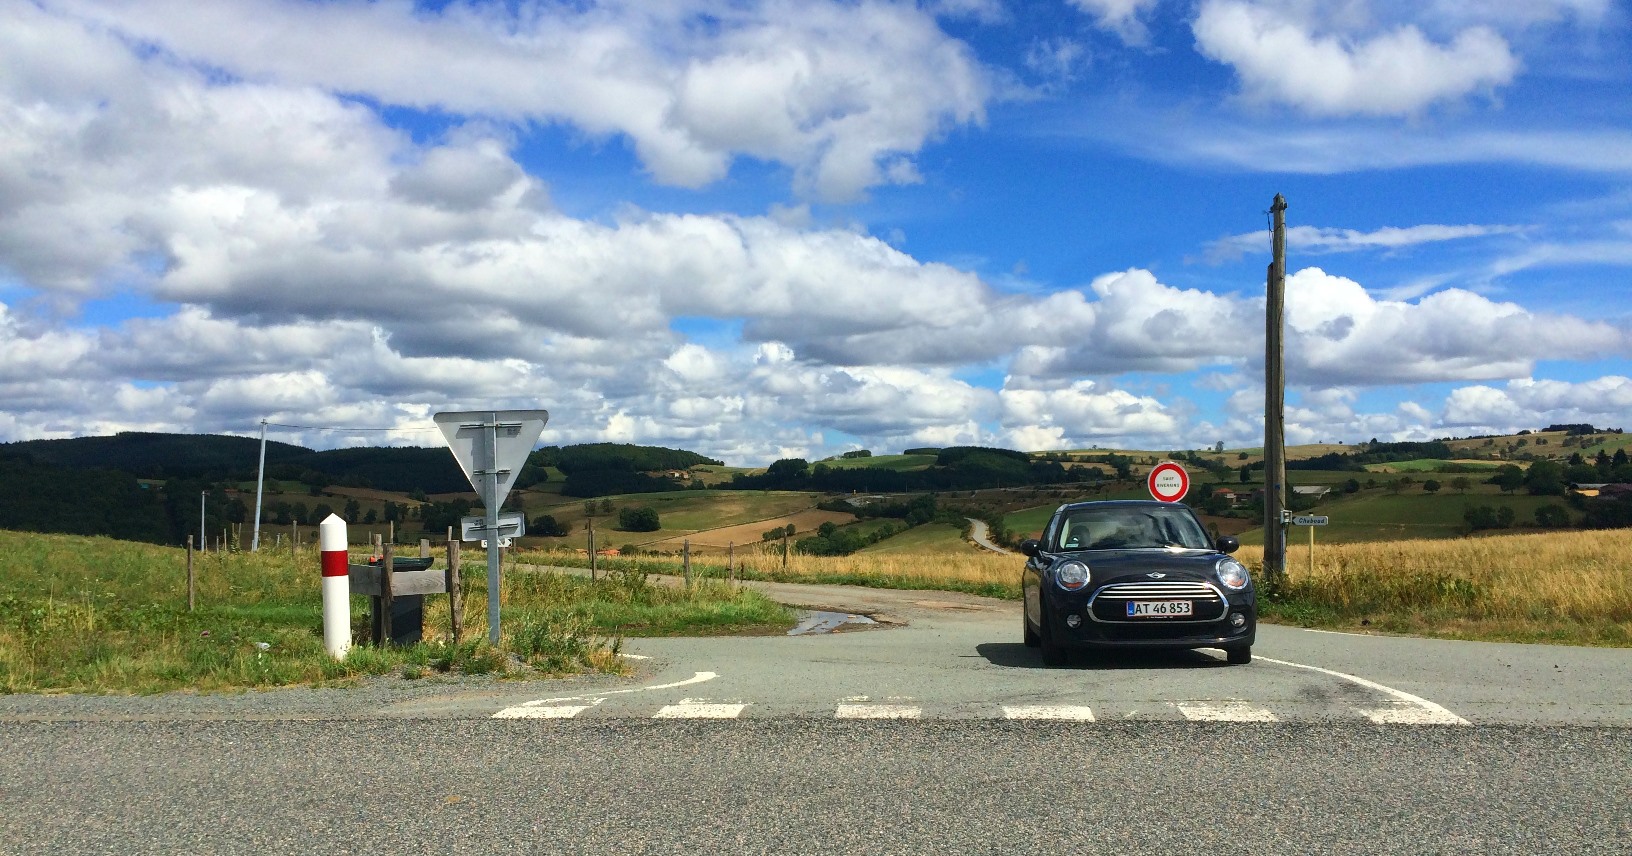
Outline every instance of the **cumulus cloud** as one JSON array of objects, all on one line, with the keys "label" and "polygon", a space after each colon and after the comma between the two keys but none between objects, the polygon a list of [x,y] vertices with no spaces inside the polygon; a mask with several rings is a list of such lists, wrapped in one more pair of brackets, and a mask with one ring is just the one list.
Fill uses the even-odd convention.
[{"label": "cumulus cloud", "polygon": [[1442,416],[1444,423],[1474,433],[1506,433],[1519,430],[1541,428],[1548,424],[1590,424],[1609,427],[1623,427],[1627,414],[1632,411],[1632,379],[1622,376],[1607,376],[1582,382],[1518,378],[1499,388],[1485,385],[1457,388],[1447,397]]},{"label": "cumulus cloud", "polygon": [[1538,360],[1594,357],[1625,354],[1630,344],[1625,332],[1609,324],[1570,317],[1533,313],[1513,303],[1499,303],[1461,289],[1448,289],[1427,295],[1414,303],[1376,299],[1355,281],[1328,274],[1318,268],[1307,268],[1287,277],[1285,350],[1289,383],[1313,386],[1512,378],[1529,376]]},{"label": "cumulus cloud", "polygon": [[1511,83],[1521,66],[1505,39],[1491,27],[1473,26],[1459,31],[1446,43],[1435,43],[1413,24],[1361,36],[1343,32],[1317,32],[1315,24],[1277,6],[1244,0],[1204,0],[1192,28],[1200,53],[1235,69],[1249,100],[1285,104],[1319,116],[1397,116],[1417,113],[1437,102],[1454,100]]},{"label": "cumulus cloud", "polygon": [[1019,448],[1032,449],[1078,448],[1096,444],[1113,446],[1130,438],[1155,439],[1171,443],[1177,441],[1180,423],[1161,402],[1152,397],[1135,395],[1125,390],[1110,388],[1090,380],[1083,380],[1058,389],[1041,389],[1007,385],[1000,393],[1005,440]]},{"label": "cumulus cloud", "polygon": [[107,4],[64,0],[51,6],[178,56],[250,79],[366,95],[387,104],[523,122],[567,122],[592,135],[622,135],[659,182],[694,187],[722,179],[735,157],[747,156],[792,167],[799,188],[823,199],[848,199],[877,184],[915,180],[907,159],[946,128],[981,121],[993,87],[969,48],[939,30],[933,15],[910,4],[768,1],[738,4],[605,2],[588,5],[452,3],[435,11],[400,3],[223,0],[204,4],[175,0]]}]

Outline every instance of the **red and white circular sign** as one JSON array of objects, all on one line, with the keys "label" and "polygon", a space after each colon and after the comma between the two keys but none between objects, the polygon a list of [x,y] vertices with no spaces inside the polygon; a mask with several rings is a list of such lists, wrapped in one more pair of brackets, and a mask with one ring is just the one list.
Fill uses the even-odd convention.
[{"label": "red and white circular sign", "polygon": [[1156,465],[1149,473],[1147,483],[1151,495],[1157,500],[1167,502],[1177,502],[1187,494],[1190,482],[1187,471],[1178,463],[1170,461]]}]

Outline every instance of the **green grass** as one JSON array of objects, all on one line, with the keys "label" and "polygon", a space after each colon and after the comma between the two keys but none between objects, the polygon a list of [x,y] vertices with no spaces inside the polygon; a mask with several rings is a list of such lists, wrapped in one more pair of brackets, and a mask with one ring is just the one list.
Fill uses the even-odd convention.
[{"label": "green grass", "polygon": [[877,455],[872,457],[854,458],[837,458],[818,462],[822,465],[834,469],[879,469],[893,471],[913,471],[926,469],[936,463],[937,455]]},{"label": "green grass", "polygon": [[[403,647],[356,647],[340,662],[324,651],[318,554],[309,550],[292,557],[288,550],[195,555],[196,609],[188,610],[185,550],[105,539],[0,531],[0,548],[10,561],[0,580],[0,692],[81,692],[148,693],[182,689],[217,691],[296,684],[347,683],[368,674],[449,672],[506,672],[515,656],[530,675],[623,669],[615,653],[624,635],[763,631],[792,626],[792,614],[754,593],[711,587],[676,593],[629,575],[597,581],[541,581],[528,574],[505,573],[504,639],[499,649],[487,645],[485,564],[479,551],[465,561],[464,639],[455,646],[448,637],[449,615],[447,595],[425,596],[425,643]],[[351,599],[353,642],[367,641],[368,597]]]},{"label": "green grass", "polygon": [[917,526],[858,551],[864,554],[910,553],[945,551],[949,553],[967,548],[969,544],[962,539],[962,529],[956,525],[931,523]]}]

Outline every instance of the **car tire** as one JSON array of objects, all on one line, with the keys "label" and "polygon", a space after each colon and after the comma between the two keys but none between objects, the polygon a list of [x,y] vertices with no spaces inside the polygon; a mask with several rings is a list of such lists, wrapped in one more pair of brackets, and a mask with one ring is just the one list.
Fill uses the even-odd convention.
[{"label": "car tire", "polygon": [[1047,614],[1046,607],[1040,607],[1039,645],[1044,665],[1050,668],[1057,668],[1067,665],[1067,652],[1054,638],[1051,626]]},{"label": "car tire", "polygon": [[1252,659],[1251,646],[1238,646],[1225,649],[1227,663],[1231,665],[1245,665],[1251,663]]},{"label": "car tire", "polygon": [[1029,648],[1038,648],[1041,644],[1041,639],[1037,631],[1026,616],[1023,607],[1022,612],[1023,638],[1024,645]]}]

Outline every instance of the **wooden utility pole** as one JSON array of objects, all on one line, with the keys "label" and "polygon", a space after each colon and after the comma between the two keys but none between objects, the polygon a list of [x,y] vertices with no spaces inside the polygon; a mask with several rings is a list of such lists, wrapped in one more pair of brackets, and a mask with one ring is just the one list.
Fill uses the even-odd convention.
[{"label": "wooden utility pole", "polygon": [[1283,314],[1285,287],[1285,219],[1286,201],[1280,193],[1275,195],[1271,210],[1273,219],[1272,258],[1268,273],[1266,309],[1265,409],[1264,553],[1263,570],[1266,583],[1273,588],[1285,582],[1286,525],[1283,520],[1286,500],[1284,417],[1285,377],[1284,373]]}]

